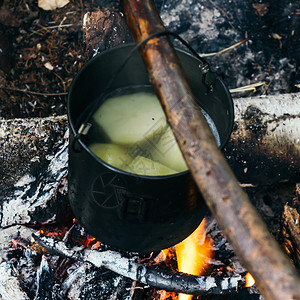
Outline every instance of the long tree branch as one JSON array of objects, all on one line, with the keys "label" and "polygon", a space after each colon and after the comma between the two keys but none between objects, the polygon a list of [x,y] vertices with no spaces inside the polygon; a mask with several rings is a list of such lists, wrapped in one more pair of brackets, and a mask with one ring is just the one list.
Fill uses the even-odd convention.
[{"label": "long tree branch", "polygon": [[[251,203],[246,194],[241,188],[219,149],[216,144],[203,115],[197,110],[195,102],[175,52],[167,37],[151,39],[140,51],[147,68],[150,80],[153,85],[160,100],[180,148],[190,169],[195,181],[220,227],[246,268],[251,272],[262,295],[267,299],[299,299],[300,291],[300,279],[298,273],[281,250],[277,243],[268,231],[266,226]],[[137,44],[151,34],[165,29],[152,0],[122,0],[127,22]]]}]

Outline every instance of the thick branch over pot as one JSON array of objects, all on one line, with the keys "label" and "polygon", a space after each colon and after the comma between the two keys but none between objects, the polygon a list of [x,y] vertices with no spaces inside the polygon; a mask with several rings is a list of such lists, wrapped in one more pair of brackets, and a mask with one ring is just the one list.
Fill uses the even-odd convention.
[{"label": "thick branch over pot", "polygon": [[[203,116],[199,111],[194,109],[196,105],[191,92],[173,49],[167,37],[151,39],[147,45],[141,48],[141,54],[148,70],[150,79],[156,91],[164,109],[168,120],[192,174],[208,205],[222,230],[245,266],[253,275],[260,291],[266,299],[298,299],[300,292],[300,280],[299,275],[268,231],[265,225],[250,202],[247,196],[242,190],[220,151],[217,146]],[[149,0],[142,1],[128,0],[122,0],[128,24],[137,43],[141,41],[151,34],[165,29],[155,7],[153,1]]]}]

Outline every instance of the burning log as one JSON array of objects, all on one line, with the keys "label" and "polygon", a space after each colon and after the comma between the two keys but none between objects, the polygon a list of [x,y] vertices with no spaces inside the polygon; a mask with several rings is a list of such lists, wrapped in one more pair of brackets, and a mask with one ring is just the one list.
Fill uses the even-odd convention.
[{"label": "burning log", "polygon": [[[90,264],[81,262],[75,263],[69,259],[56,256],[50,254],[36,242],[32,242],[32,235],[37,230],[25,226],[17,225],[0,230],[0,236],[1,256],[4,261],[0,266],[0,295],[5,299],[12,299],[14,295],[21,299],[86,299],[86,295],[91,296],[91,291],[96,296],[89,299],[95,299],[113,297],[123,295],[124,297],[130,294],[130,290],[132,286],[132,281],[108,270],[104,268],[98,270]],[[63,240],[68,239],[72,226],[68,231],[64,232]],[[81,226],[78,230],[84,232]],[[52,234],[58,233],[55,231],[49,233]],[[65,278],[61,275],[65,272]],[[79,234],[76,230],[75,236]],[[57,228],[53,224],[52,228]]]},{"label": "burning log", "polygon": [[0,230],[0,240],[1,252],[0,250],[1,257],[5,257],[6,255],[7,250],[9,247],[10,242],[11,244],[12,239],[17,239],[15,238],[21,237],[21,238],[29,243],[31,239],[32,234],[36,232],[37,231],[33,229],[25,226],[19,225],[16,225],[3,229]]},{"label": "burning log", "polygon": [[35,253],[28,251],[22,261],[18,261],[16,256],[12,255],[15,253],[19,257],[22,252],[28,250],[27,245],[30,243],[31,237],[35,230],[24,226],[16,225],[5,229],[0,230],[0,235],[1,257],[3,261],[0,265],[0,291],[1,299],[17,299],[24,300],[33,299],[25,292],[26,287],[21,282],[20,278],[26,278],[27,284],[31,287],[32,282],[35,281],[35,267],[32,262],[35,258]]},{"label": "burning log", "polygon": [[70,273],[65,281],[61,284],[61,293],[62,299],[126,299],[130,300],[134,298],[131,296],[133,285],[131,280],[110,271],[104,268],[96,268],[92,265],[88,263],[76,262],[69,270]]},{"label": "burning log", "polygon": [[228,278],[223,278],[188,275],[180,272],[176,273],[169,269],[164,269],[152,266],[146,266],[138,262],[134,259],[127,258],[120,253],[115,251],[108,250],[100,252],[100,251],[79,247],[68,247],[65,242],[57,240],[44,236],[39,233],[33,233],[33,238],[43,247],[54,254],[70,258],[71,259],[90,263],[97,267],[104,267],[114,272],[123,276],[150,286],[157,289],[163,289],[168,291],[184,293],[196,295],[223,294],[230,293],[236,290],[241,283],[242,278],[239,274]]},{"label": "burning log", "polygon": [[[141,53],[149,73],[150,80],[158,95],[175,136],[193,176],[209,207],[221,228],[245,266],[253,275],[256,280],[257,285],[263,296],[267,299],[294,299],[298,297],[300,290],[300,281],[299,274],[282,252],[279,246],[268,231],[265,225],[252,205],[247,196],[242,190],[216,144],[203,115],[195,110],[196,105],[175,53],[166,36],[161,38],[154,38],[141,48]],[[142,1],[122,0],[127,21],[137,44],[153,33],[164,31],[164,27],[152,1],[148,0]]]}]

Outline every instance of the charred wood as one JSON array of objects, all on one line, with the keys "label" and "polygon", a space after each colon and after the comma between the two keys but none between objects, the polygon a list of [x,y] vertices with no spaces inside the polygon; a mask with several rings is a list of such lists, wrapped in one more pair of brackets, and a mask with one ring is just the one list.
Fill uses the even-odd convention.
[{"label": "charred wood", "polygon": [[[0,289],[1,299],[13,299],[7,291],[2,289],[11,289],[11,294],[15,293],[16,299],[32,299],[35,297],[36,284],[38,264],[37,259],[37,252],[29,248],[32,238],[32,233],[36,231],[31,228],[28,228],[24,226],[16,225],[0,230],[0,235],[1,257],[3,261],[2,266],[6,266],[1,272],[0,281],[2,280]],[[24,294],[24,298],[21,297],[21,294]]]},{"label": "charred wood", "polygon": [[[266,299],[272,299],[294,298],[298,297],[300,290],[300,278],[298,272],[282,252],[279,246],[268,231],[266,226],[251,203],[245,192],[240,187],[235,177],[218,148],[202,114],[195,111],[196,104],[173,48],[166,37],[152,39],[140,49],[141,55],[148,71],[150,80],[155,89],[180,148],[196,183],[200,190],[207,204],[217,221],[221,229],[230,242],[235,251],[245,266],[255,278],[259,290]],[[150,35],[165,30],[164,26],[155,7],[154,2],[150,0],[145,1],[123,0],[122,2],[129,27],[137,44]]]},{"label": "charred wood", "polygon": [[[4,261],[0,266],[0,298],[7,300],[13,299],[13,294],[19,299],[50,299],[54,300],[63,299],[131,299],[130,295],[132,288],[132,281],[118,274],[104,268],[97,268],[88,263],[76,262],[66,258],[50,254],[38,244],[32,241],[32,234],[37,230],[24,226],[16,225],[0,230],[1,257]],[[62,275],[55,272],[57,271],[64,272],[65,269],[68,274],[61,280]],[[67,261],[72,262],[61,267],[61,262]]]},{"label": "charred wood", "polygon": [[188,275],[180,272],[176,273],[168,269],[164,269],[151,266],[149,267],[137,262],[133,259],[128,258],[122,255],[121,253],[109,250],[101,252],[86,248],[72,247],[74,248],[68,247],[66,243],[44,236],[38,233],[34,233],[33,236],[35,240],[48,250],[57,255],[64,256],[76,260],[90,263],[97,267],[104,267],[114,272],[123,276],[150,286],[157,289],[163,289],[169,291],[198,295],[205,294],[222,294],[229,293],[236,290],[241,282],[241,275],[236,275],[229,278],[219,278]]},{"label": "charred wood", "polygon": [[0,186],[1,190],[0,219],[0,226],[5,227],[17,224],[52,222],[66,216],[67,205],[66,192],[67,161],[68,159],[68,136],[66,116],[40,119],[2,120],[0,132],[0,154],[2,158]]},{"label": "charred wood", "polygon": [[0,295],[1,299],[13,299],[24,300],[28,300],[30,299],[20,286],[18,278],[11,264],[7,262],[2,262],[0,265]]},{"label": "charred wood", "polygon": [[[67,116],[61,116],[58,117],[22,119],[0,120],[1,125],[0,130],[0,143],[1,165],[0,187],[2,191],[2,196],[10,195],[10,189],[24,176],[30,173],[34,173],[38,174],[41,168],[49,163],[49,159],[48,155],[53,155],[56,151],[66,140],[67,120]],[[19,169],[21,165],[23,169]]]},{"label": "charred wood", "polygon": [[299,227],[300,219],[300,215],[296,208],[291,207],[290,205],[286,204],[284,208],[283,214],[282,216],[283,222],[282,226],[283,246],[285,250],[288,254],[291,259],[300,270],[300,225]]},{"label": "charred wood", "polygon": [[49,266],[49,265],[45,256],[43,256],[41,261],[40,266],[37,272],[37,286],[36,295],[34,299],[35,300],[52,300],[53,298],[52,292],[53,290],[54,282],[54,278],[53,273]]},{"label": "charred wood", "polygon": [[100,299],[115,300],[119,299],[130,300],[130,292],[132,284],[131,280],[108,270],[104,268],[96,268],[88,263],[77,262],[69,270],[69,275],[65,281],[61,285],[60,292],[62,299]]},{"label": "charred wood", "polygon": [[126,23],[125,19],[119,9],[113,8],[109,8],[111,9],[100,10],[93,12],[89,12],[84,15],[83,22],[83,26],[84,38],[86,46],[86,50],[90,57],[95,55],[107,49],[129,41],[133,41],[132,37]]}]

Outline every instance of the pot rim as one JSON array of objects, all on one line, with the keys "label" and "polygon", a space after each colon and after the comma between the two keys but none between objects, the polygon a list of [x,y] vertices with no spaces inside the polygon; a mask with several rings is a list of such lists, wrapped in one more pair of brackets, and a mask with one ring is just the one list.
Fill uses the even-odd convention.
[{"label": "pot rim", "polygon": [[[70,109],[71,105],[71,93],[79,78],[86,68],[101,56],[106,55],[112,52],[117,51],[122,48],[131,48],[137,45],[134,43],[126,43],[107,49],[91,58],[89,61],[87,61],[79,71],[73,80],[69,90],[67,102],[67,114],[69,125],[74,135],[76,135],[76,131],[75,126],[71,118],[71,113]],[[109,164],[104,161],[90,150],[83,141],[79,139],[77,142],[99,163],[100,163],[109,169],[113,171],[124,175],[133,176],[137,178],[159,180],[165,179],[169,179],[191,173],[189,169],[185,171],[176,173],[174,174],[159,176],[142,175],[133,173],[127,172],[121,169],[115,167]],[[228,99],[230,99],[228,108],[229,112],[228,118],[230,118],[231,127],[228,131],[226,137],[219,147],[220,151],[224,148],[228,141],[231,135],[233,129],[234,121],[234,106],[231,95],[227,87],[224,83],[222,79],[216,74],[216,78],[221,84],[223,88],[227,95]],[[200,62],[200,60],[191,53],[182,48],[174,47],[175,51],[181,53],[190,57],[196,61]]]}]

